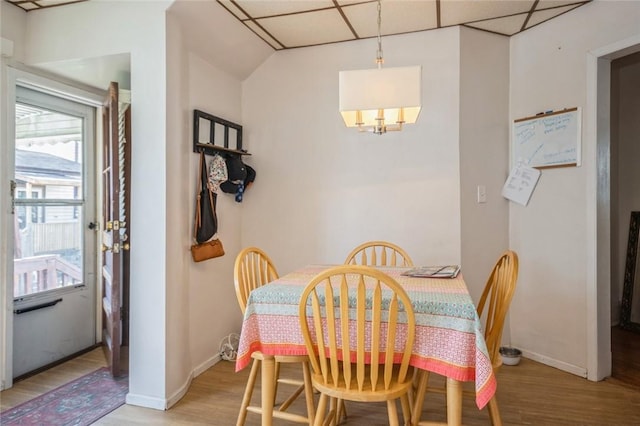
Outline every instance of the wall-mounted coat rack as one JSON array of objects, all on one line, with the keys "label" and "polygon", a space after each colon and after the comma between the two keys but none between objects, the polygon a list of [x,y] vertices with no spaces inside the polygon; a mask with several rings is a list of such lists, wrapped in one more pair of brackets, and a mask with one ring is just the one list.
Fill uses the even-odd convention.
[{"label": "wall-mounted coat rack", "polygon": [[219,153],[225,153],[239,155],[252,155],[242,148],[242,126],[224,119],[220,118],[196,109],[194,112],[193,145],[193,151],[198,153],[204,150],[205,154],[212,155]]}]

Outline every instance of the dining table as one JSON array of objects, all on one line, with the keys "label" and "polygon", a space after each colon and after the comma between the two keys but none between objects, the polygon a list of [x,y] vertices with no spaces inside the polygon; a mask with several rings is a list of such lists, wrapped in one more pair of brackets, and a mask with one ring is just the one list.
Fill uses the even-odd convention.
[{"label": "dining table", "polygon": [[[475,381],[476,404],[480,410],[488,403],[496,391],[497,383],[485,342],[482,324],[461,272],[452,278],[418,277],[402,275],[413,268],[376,266],[380,270],[395,279],[409,295],[415,315],[416,325],[415,339],[410,360],[412,367],[446,376],[447,385],[447,425],[460,425],[462,417],[462,382]],[[236,361],[236,372],[244,369],[251,361],[251,354],[258,350],[265,356],[262,363],[261,384],[262,426],[271,426],[275,387],[275,355],[308,355],[300,328],[299,311],[300,298],[304,289],[314,276],[336,265],[306,265],[250,292],[241,329]]]}]

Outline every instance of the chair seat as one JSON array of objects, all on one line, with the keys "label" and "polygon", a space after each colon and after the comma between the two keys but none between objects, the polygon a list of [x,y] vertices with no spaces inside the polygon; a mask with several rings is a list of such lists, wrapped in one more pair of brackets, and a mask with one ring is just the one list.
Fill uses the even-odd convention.
[{"label": "chair seat", "polygon": [[[341,375],[337,385],[330,383],[325,383],[322,375],[312,373],[311,377],[313,385],[321,392],[335,398],[359,402],[381,402],[396,399],[408,392],[412,386],[412,381],[409,379],[402,383],[398,383],[398,372],[399,368],[395,368],[392,375],[390,388],[386,390],[378,388],[374,391],[369,381],[365,381],[362,390],[359,390],[356,375],[356,364],[352,364],[352,369],[353,375],[347,390],[344,376]],[[369,377],[370,371],[370,367],[365,368],[365,376]],[[410,368],[407,377],[411,378],[413,374]]]}]

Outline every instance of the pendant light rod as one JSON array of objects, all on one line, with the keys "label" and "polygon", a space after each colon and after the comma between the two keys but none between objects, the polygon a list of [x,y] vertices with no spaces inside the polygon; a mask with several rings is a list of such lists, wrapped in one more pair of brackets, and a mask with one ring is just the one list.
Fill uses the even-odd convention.
[{"label": "pendant light rod", "polygon": [[376,62],[378,69],[381,69],[384,62],[383,55],[382,47],[381,30],[381,0],[378,0],[377,5],[378,18],[377,21],[377,43],[378,47],[377,51]]}]

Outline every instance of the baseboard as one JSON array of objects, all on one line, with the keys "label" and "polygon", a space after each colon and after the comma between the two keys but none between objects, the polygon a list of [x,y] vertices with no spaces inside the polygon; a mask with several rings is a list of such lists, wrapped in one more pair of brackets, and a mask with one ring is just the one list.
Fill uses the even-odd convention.
[{"label": "baseboard", "polygon": [[165,400],[157,398],[151,398],[143,395],[127,394],[126,399],[126,404],[133,405],[160,410],[168,410],[180,400],[188,391],[193,379],[201,374],[209,368],[221,361],[220,353],[215,355],[195,368],[187,378],[183,384],[174,394]]},{"label": "baseboard", "polygon": [[540,354],[525,350],[522,350],[522,356],[541,363],[561,370],[581,377],[586,378],[587,376],[587,369],[580,367],[561,361]]},{"label": "baseboard", "polygon": [[125,400],[126,404],[159,410],[166,410],[167,406],[166,400],[158,398],[154,398],[143,395],[139,395],[128,393]]},{"label": "baseboard", "polygon": [[216,364],[222,360],[220,355],[219,353],[197,366],[193,371],[193,378],[197,377],[205,371]]},{"label": "baseboard", "polygon": [[196,367],[191,373],[183,385],[167,400],[167,404],[166,409],[170,408],[178,402],[188,391],[190,386],[193,379],[201,374],[209,368],[214,365],[221,360],[220,354],[217,354],[208,360]]},{"label": "baseboard", "polygon": [[165,409],[169,409],[179,401],[187,392],[191,384],[194,375],[193,370],[188,376],[182,386],[171,396],[167,400]]}]

